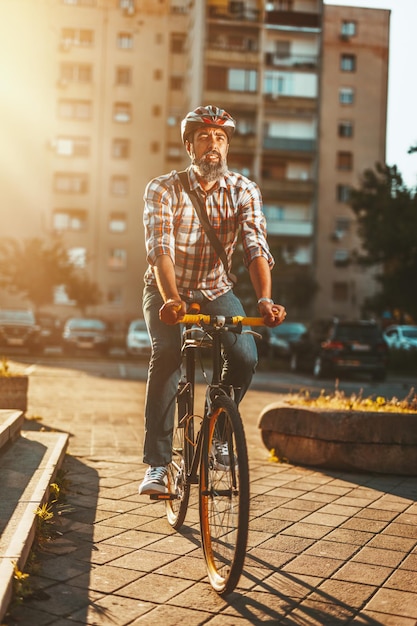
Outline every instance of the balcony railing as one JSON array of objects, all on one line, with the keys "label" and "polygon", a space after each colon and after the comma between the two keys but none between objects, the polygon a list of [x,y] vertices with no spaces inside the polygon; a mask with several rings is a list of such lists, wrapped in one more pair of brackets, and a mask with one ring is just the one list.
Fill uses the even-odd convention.
[{"label": "balcony railing", "polygon": [[298,28],[308,28],[319,29],[321,24],[321,16],[316,13],[312,13],[292,11],[267,11],[266,13],[265,20],[268,25],[282,26]]},{"label": "balcony railing", "polygon": [[263,142],[263,148],[267,150],[289,151],[294,152],[314,152],[316,149],[316,139],[298,139],[282,137],[264,137]]},{"label": "balcony railing", "polygon": [[271,53],[269,52],[265,54],[265,61],[266,65],[297,68],[304,68],[313,69],[317,67],[318,63],[318,57],[314,55],[285,55],[277,53]]},{"label": "balcony railing", "polygon": [[211,19],[218,19],[233,20],[255,22],[261,21],[262,17],[262,12],[259,10],[239,5],[233,8],[233,5],[226,6],[208,5],[208,17]]},{"label": "balcony railing", "polygon": [[313,223],[309,220],[279,220],[267,217],[266,215],[267,221],[268,234],[272,236],[273,235],[304,237],[311,237],[313,234]]}]

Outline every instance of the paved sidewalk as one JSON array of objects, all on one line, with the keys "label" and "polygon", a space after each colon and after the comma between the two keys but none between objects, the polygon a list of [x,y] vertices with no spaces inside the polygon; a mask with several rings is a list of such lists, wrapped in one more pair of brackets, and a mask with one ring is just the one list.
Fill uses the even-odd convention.
[{"label": "paved sidewalk", "polygon": [[28,419],[24,428],[64,430],[72,435],[64,468],[71,483],[67,509],[57,522],[61,535],[42,556],[39,574],[31,576],[34,598],[13,610],[8,624],[31,626],[78,624],[168,626],[271,624],[294,626],[358,625],[365,626],[417,626],[417,478],[333,472],[270,462],[256,423],[262,408],[280,397],[273,393],[250,391],[240,407],[246,426],[251,468],[251,514],[249,544],[244,575],[236,591],[226,599],[219,598],[207,581],[201,550],[196,502],[194,498],[181,533],[172,531],[165,518],[163,504],[137,495],[137,487],[143,475],[142,457],[144,382],[108,379],[87,372],[36,366],[30,376]]}]

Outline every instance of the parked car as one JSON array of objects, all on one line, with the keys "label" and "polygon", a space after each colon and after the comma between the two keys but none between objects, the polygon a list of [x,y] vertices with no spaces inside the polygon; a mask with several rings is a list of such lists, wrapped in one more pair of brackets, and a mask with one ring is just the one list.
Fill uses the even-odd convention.
[{"label": "parked car", "polygon": [[290,361],[292,371],[303,370],[311,372],[317,377],[333,376],[338,374],[354,372],[371,374],[374,380],[385,380],[388,357],[388,347],[384,339],[382,331],[377,323],[368,320],[350,321],[343,321],[336,319],[313,321],[307,331],[292,345]]},{"label": "parked car", "polygon": [[71,318],[65,322],[62,338],[62,348],[65,353],[69,354],[73,354],[79,351],[99,352],[102,354],[108,354],[110,347],[110,336],[107,324],[103,320],[92,318]]},{"label": "parked car", "polygon": [[40,331],[43,348],[46,348],[52,346],[59,346],[61,342],[62,330],[62,323],[57,317],[49,313],[41,312],[36,315],[36,320],[40,328]]},{"label": "parked car", "polygon": [[386,328],[384,332],[384,337],[390,349],[409,350],[417,350],[417,325],[391,325]]},{"label": "parked car", "polygon": [[269,354],[274,357],[281,357],[288,358],[291,354],[291,348],[294,342],[298,340],[307,330],[306,324],[295,322],[286,322],[273,328],[267,328],[266,340]]},{"label": "parked car", "polygon": [[0,309],[0,348],[13,347],[24,348],[31,353],[36,353],[42,350],[42,345],[41,330],[36,321],[33,311],[24,309]]},{"label": "parked car", "polygon": [[126,338],[126,349],[128,354],[134,356],[144,355],[145,356],[149,356],[151,349],[151,341],[144,319],[136,319],[131,322],[129,326]]}]

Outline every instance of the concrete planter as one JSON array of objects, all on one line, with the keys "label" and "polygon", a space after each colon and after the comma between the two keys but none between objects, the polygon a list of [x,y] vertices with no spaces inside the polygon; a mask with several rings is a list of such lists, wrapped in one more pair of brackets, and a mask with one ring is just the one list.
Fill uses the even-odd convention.
[{"label": "concrete planter", "polygon": [[261,413],[258,424],[261,431],[263,441],[268,450],[274,449],[277,457],[287,459],[292,464],[351,471],[360,471],[404,475],[417,475],[417,413],[371,412],[313,408],[279,402],[267,406]]},{"label": "concrete planter", "polygon": [[21,376],[14,376],[0,377],[0,409],[18,409],[24,412],[27,410],[27,401],[29,378],[23,375]]}]

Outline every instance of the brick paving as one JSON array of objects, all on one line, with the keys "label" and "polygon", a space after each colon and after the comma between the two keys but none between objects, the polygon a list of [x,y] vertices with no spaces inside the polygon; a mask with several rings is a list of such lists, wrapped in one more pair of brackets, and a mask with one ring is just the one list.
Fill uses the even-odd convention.
[{"label": "brick paving", "polygon": [[131,625],[158,626],[197,625],[226,626],[252,624],[275,624],[289,626],[417,626],[417,478],[329,471],[271,462],[256,423],[263,407],[279,398],[277,394],[250,390],[240,408],[246,425],[251,471],[251,513],[249,543],[244,574],[236,591],[224,600],[212,590],[207,580],[200,544],[196,487],[183,529],[175,533],[166,522],[163,504],[138,495],[137,488],[144,471],[142,460],[144,382],[104,377],[98,372],[57,367],[36,366],[31,370],[26,428],[68,431],[71,436],[64,467],[70,486],[66,507],[55,523],[61,535],[41,554],[39,572],[31,575],[32,599],[12,609],[8,624],[30,626],[83,624],[117,626]]}]

